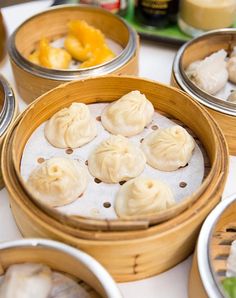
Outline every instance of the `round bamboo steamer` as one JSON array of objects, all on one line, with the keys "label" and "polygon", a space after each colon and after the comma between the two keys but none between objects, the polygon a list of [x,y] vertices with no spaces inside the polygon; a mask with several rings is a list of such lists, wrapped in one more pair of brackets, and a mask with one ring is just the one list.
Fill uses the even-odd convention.
[{"label": "round bamboo steamer", "polygon": [[40,239],[25,239],[0,244],[0,275],[3,275],[10,265],[25,263],[33,263],[44,264],[48,266],[53,270],[70,276],[86,283],[86,287],[91,286],[90,290],[94,290],[104,298],[114,297],[115,298],[121,298],[122,296],[115,282],[105,269],[95,260],[91,257],[83,252],[62,243],[50,240]]},{"label": "round bamboo steamer", "polygon": [[181,89],[188,93],[193,98],[202,104],[214,118],[218,123],[224,134],[228,143],[230,154],[236,155],[236,131],[233,129],[236,124],[236,108],[234,104],[227,102],[225,102],[217,98],[206,93],[197,87],[189,80],[184,72],[188,65],[195,61],[204,59],[206,57],[222,49],[230,53],[236,45],[236,29],[221,29],[206,33],[192,40],[180,48],[175,58],[172,70],[171,84],[176,87]]},{"label": "round bamboo steamer", "polygon": [[231,244],[236,238],[236,223],[235,219],[236,209],[236,196],[235,194],[220,203],[210,214],[206,220],[201,230],[194,256],[189,281],[189,298],[195,298],[220,297],[224,297],[220,283],[226,276],[227,265],[227,261],[230,251]]},{"label": "round bamboo steamer", "polygon": [[[127,74],[128,75],[138,75],[138,64],[139,38],[136,32],[122,19],[118,16],[98,7],[82,5],[59,5],[44,11],[26,20],[11,36],[8,45],[8,51],[14,76],[19,93],[24,100],[29,103],[42,94],[63,83],[68,81],[81,79],[93,76],[98,76],[111,73],[119,75]],[[117,57],[103,64],[89,68],[74,70],[58,70],[45,68],[32,63],[28,60],[28,56],[34,51],[40,39],[45,37],[52,41],[65,36],[67,33],[67,22],[78,19],[84,20],[89,24],[102,31],[106,37],[117,43],[118,45],[122,46],[123,50]]]},{"label": "round bamboo steamer", "polygon": [[[29,107],[17,120],[8,135],[4,143],[2,161],[3,175],[10,198],[13,214],[22,233],[25,237],[40,237],[57,239],[82,249],[89,253],[102,263],[118,281],[129,281],[143,278],[160,273],[176,265],[190,254],[194,246],[197,235],[203,220],[219,201],[224,187],[228,169],[228,153],[226,143],[220,130],[214,121],[207,112],[184,93],[173,88],[138,78],[109,76],[68,83],[57,88],[42,96]],[[87,226],[75,227],[50,215],[32,201],[23,187],[15,170],[15,166],[13,162],[13,156],[18,157],[12,148],[15,141],[17,125],[24,122],[30,110],[37,114],[40,104],[47,103],[46,108],[38,119],[37,126],[57,110],[67,105],[76,98],[87,103],[89,99],[97,102],[114,100],[125,93],[137,89],[146,94],[160,110],[165,112],[174,117],[180,119],[198,134],[210,158],[211,166],[214,170],[213,174],[209,173],[208,177],[212,176],[207,185],[197,199],[190,204],[186,210],[172,218],[159,224],[134,229],[129,226],[118,231],[118,226],[114,230],[107,220],[107,226],[111,228],[106,231],[97,230],[91,231],[87,227],[93,223],[86,222]],[[194,121],[195,117],[206,119],[202,128],[200,122]],[[64,98],[64,102],[59,100],[56,104],[52,102],[61,96]],[[211,130],[204,130],[205,125],[210,125]],[[16,135],[23,134],[20,129]],[[213,135],[208,135],[209,131],[213,131]],[[195,113],[189,114],[192,108]],[[18,148],[21,153],[22,148]]]},{"label": "round bamboo steamer", "polygon": [[[3,76],[0,75],[0,154],[1,156],[2,145],[7,131],[9,127],[15,118],[17,114],[18,109],[17,108],[17,104],[13,91],[8,83]],[[0,170],[0,188],[1,190],[4,186],[3,177],[2,179],[1,167]]]},{"label": "round bamboo steamer", "polygon": [[[176,96],[176,91],[167,88],[159,87],[155,84],[144,81],[144,85],[140,86],[141,80],[128,78],[116,78],[106,77],[99,79],[84,80],[82,84],[77,83],[65,85],[43,96],[27,109],[18,125],[13,141],[12,151],[15,170],[19,180],[26,191],[27,189],[20,173],[20,167],[22,154],[27,141],[36,128],[41,124],[50,118],[59,110],[69,105],[76,99],[87,104],[98,102],[105,102],[115,100],[130,91],[138,89],[148,97],[152,101],[155,108],[175,118],[181,119],[183,123],[193,130],[200,139],[208,138],[212,139],[211,143],[202,142],[208,153],[210,161],[206,160],[208,164],[211,163],[209,172],[198,190],[180,203],[166,210],[150,216],[140,216],[131,221],[117,220],[91,220],[77,216],[69,216],[63,215],[54,209],[42,204],[37,200],[33,201],[47,213],[58,220],[73,227],[92,230],[122,230],[143,228],[164,221],[173,217],[180,213],[191,205],[204,191],[209,185],[214,177],[217,170],[216,153],[216,147],[217,143],[211,137],[214,136],[214,128],[208,119],[208,115],[201,114],[198,105],[194,104],[188,106],[189,98],[184,95],[179,95],[178,100],[179,106],[188,108],[188,113],[186,113],[186,108],[182,108],[177,111],[172,108],[175,101],[172,97]],[[198,125],[192,124],[192,114],[198,114]],[[45,102],[47,102],[47,108],[45,112]],[[159,92],[154,92],[157,87]],[[117,88],[121,85],[123,87]]]}]

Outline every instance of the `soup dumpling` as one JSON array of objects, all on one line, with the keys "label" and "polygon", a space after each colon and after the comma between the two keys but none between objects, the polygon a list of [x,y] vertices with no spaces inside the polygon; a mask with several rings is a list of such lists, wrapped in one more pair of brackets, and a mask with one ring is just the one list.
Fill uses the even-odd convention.
[{"label": "soup dumpling", "polygon": [[84,145],[94,139],[97,134],[96,122],[91,115],[88,107],[84,103],[76,103],[76,102],[71,104],[70,108],[65,108],[59,111],[52,116],[48,121],[45,126],[45,131],[44,129],[45,136],[49,142],[49,143],[58,148],[76,148]]},{"label": "soup dumpling", "polygon": [[48,160],[47,160],[41,164],[35,169],[31,173],[27,181],[27,186],[29,190],[33,195],[37,199],[42,202],[52,207],[62,206],[70,203],[77,199],[86,189],[88,177],[86,168],[79,163],[78,161],[60,157],[54,157]]},{"label": "soup dumpling", "polygon": [[147,159],[147,163],[154,168],[163,171],[172,171],[176,170],[180,167],[184,167],[188,162],[191,158],[195,145],[194,139],[192,137],[185,129],[178,125],[167,128],[157,130],[149,134],[142,142],[141,146],[145,154]]},{"label": "soup dumpling", "polygon": [[128,139],[120,135],[116,136],[112,135],[112,136],[101,143],[98,146],[90,155],[88,161],[88,167],[91,174],[102,181],[108,183],[117,183],[121,181],[128,180],[137,176],[143,171],[146,163],[146,159],[144,153],[139,148],[134,146]]},{"label": "soup dumpling", "polygon": [[154,109],[152,104],[145,96],[138,91],[132,91],[123,96],[118,100],[112,103],[105,108],[101,116],[101,120],[103,125],[107,130],[113,134],[117,134],[125,136],[132,136],[138,134],[143,131],[144,127],[150,123],[152,119],[154,113]]},{"label": "soup dumpling", "polygon": [[168,185],[161,181],[156,180],[144,177],[137,177],[123,184],[117,194],[115,204],[115,209],[118,216],[121,217],[135,216],[153,214],[167,209],[174,205],[175,201],[171,190]]}]

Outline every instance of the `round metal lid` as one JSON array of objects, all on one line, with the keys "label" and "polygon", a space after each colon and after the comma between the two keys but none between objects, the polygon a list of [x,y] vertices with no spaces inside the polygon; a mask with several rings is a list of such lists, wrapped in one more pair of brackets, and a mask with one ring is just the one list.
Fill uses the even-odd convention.
[{"label": "round metal lid", "polygon": [[9,84],[1,74],[0,77],[0,88],[1,88],[4,95],[3,101],[3,105],[2,109],[0,113],[0,137],[2,136],[10,124],[13,118],[15,111],[16,107],[16,103],[14,94],[12,89]]}]

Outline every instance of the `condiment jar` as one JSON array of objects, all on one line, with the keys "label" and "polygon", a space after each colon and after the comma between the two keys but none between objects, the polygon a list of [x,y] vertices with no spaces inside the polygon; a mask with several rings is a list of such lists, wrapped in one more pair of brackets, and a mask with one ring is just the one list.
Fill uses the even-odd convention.
[{"label": "condiment jar", "polygon": [[160,28],[165,27],[171,23],[175,22],[178,10],[179,4],[179,0],[138,0],[136,1],[135,10],[135,19],[139,22],[147,26],[160,27]]},{"label": "condiment jar", "polygon": [[236,0],[181,0],[180,5],[180,10],[178,22],[180,29],[187,34],[191,36],[197,36],[206,31],[210,30],[223,28],[232,26],[236,18]]}]

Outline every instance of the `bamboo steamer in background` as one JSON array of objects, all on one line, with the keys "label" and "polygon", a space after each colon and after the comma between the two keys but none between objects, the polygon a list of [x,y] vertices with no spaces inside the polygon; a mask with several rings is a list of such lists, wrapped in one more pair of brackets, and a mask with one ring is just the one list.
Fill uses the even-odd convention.
[{"label": "bamboo steamer in background", "polygon": [[[2,163],[4,180],[9,193],[13,214],[22,233],[25,237],[40,237],[56,239],[80,248],[89,253],[102,263],[118,281],[128,281],[140,279],[163,272],[177,264],[185,258],[192,252],[201,224],[207,215],[220,200],[228,171],[228,153],[226,143],[221,131],[215,122],[207,112],[187,95],[176,89],[150,81],[137,78],[114,76],[97,77],[69,83],[56,88],[43,95],[30,105],[18,119],[8,134],[3,146]],[[67,106],[74,100],[87,103],[96,102],[111,101],[132,90],[139,90],[147,96],[159,111],[179,120],[189,127],[197,136],[205,148],[210,162],[210,170],[203,184],[207,183],[194,201],[190,201],[186,209],[182,213],[173,214],[171,218],[158,224],[150,224],[148,216],[144,222],[144,226],[120,221],[117,226],[115,221],[106,221],[107,228],[102,231],[99,220],[91,221],[85,218],[81,222],[80,227],[71,225],[67,222],[48,213],[42,208],[34,203],[22,185],[19,175],[15,170],[16,164],[20,161],[23,148],[29,136],[25,127],[29,119],[33,125],[33,130],[54,113],[63,107]],[[22,136],[22,145],[17,140],[19,135]],[[19,123],[21,124],[18,129],[16,137],[16,130]],[[46,104],[47,108],[41,109]],[[122,224],[122,230],[118,226]],[[137,219],[136,223],[141,223]]]},{"label": "bamboo steamer in background", "polygon": [[112,297],[117,298],[121,298],[122,296],[117,286],[112,278],[102,266],[98,262],[88,255],[83,252],[56,241],[40,239],[25,239],[0,244],[0,275],[3,275],[9,266],[21,263],[37,263],[47,265],[53,270],[75,278],[86,283],[86,287],[91,286],[90,290],[94,290],[104,298],[108,298]]},{"label": "bamboo steamer in background", "polygon": [[[139,38],[135,31],[120,17],[98,7],[81,5],[60,5],[44,11],[26,20],[11,36],[9,42],[8,50],[14,76],[19,93],[24,100],[29,103],[42,94],[64,82],[67,82],[72,80],[83,79],[90,76],[97,76],[112,73],[120,75],[126,74],[129,75],[138,75],[138,58]],[[42,67],[32,63],[28,60],[28,56],[35,50],[37,45],[41,38],[46,37],[51,41],[65,36],[68,30],[67,25],[69,21],[78,19],[83,20],[103,32],[105,36],[115,42],[123,48],[122,52],[112,60],[97,66],[75,70],[59,70]]]},{"label": "bamboo steamer in background", "polygon": [[203,59],[213,53],[223,49],[229,53],[232,51],[234,46],[236,46],[236,29],[221,29],[206,33],[192,40],[180,48],[175,58],[172,71],[172,77],[171,81],[172,85],[177,87],[185,91],[193,98],[204,105],[218,123],[224,134],[228,143],[230,154],[236,155],[236,130],[234,129],[236,125],[236,108],[235,104],[221,100],[204,92],[191,82],[185,73],[186,67],[195,61]]},{"label": "bamboo steamer in background", "polygon": [[[7,130],[15,118],[17,113],[17,105],[15,97],[13,91],[8,83],[4,78],[4,77],[0,75],[0,153],[1,155],[2,144],[7,131]],[[0,170],[0,190],[4,185],[1,172],[1,167]]]},{"label": "bamboo steamer in background", "polygon": [[218,298],[225,296],[222,292],[222,288],[220,285],[221,280],[226,276],[226,269],[227,261],[230,251],[230,246],[233,241],[236,240],[236,196],[235,194],[224,200],[210,213],[202,227],[195,252],[190,276],[189,283],[189,298],[204,298],[211,297]]}]

